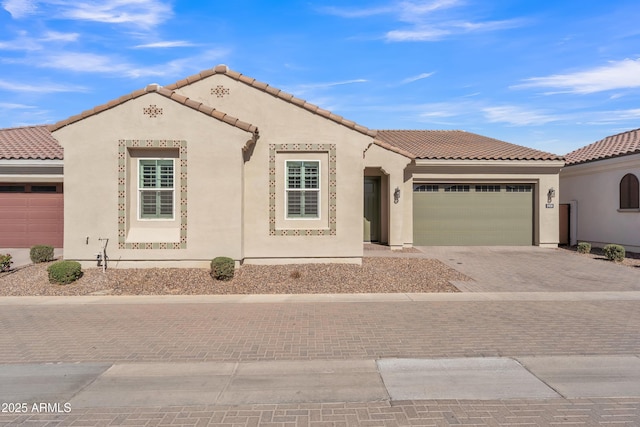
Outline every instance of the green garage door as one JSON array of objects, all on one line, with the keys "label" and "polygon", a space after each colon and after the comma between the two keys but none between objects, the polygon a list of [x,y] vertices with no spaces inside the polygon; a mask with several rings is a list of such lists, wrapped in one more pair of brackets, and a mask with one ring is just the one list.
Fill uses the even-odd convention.
[{"label": "green garage door", "polygon": [[533,184],[414,184],[413,216],[414,245],[452,245],[533,245]]}]

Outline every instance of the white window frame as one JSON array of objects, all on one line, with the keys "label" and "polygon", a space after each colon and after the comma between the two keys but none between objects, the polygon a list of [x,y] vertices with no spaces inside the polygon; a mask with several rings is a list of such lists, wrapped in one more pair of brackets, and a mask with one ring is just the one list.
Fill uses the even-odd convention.
[{"label": "white window frame", "polygon": [[[322,191],[322,167],[321,160],[315,159],[306,160],[304,159],[292,159],[288,160],[285,160],[284,175],[284,204],[285,220],[291,220],[316,221],[321,219],[322,205],[321,207]],[[289,163],[317,163],[318,175],[318,187],[314,189],[308,189],[304,188],[298,189],[288,189],[288,181]],[[311,191],[309,190],[317,192],[317,216],[290,216],[288,209],[288,192],[291,191]]]},{"label": "white window frame", "polygon": [[[140,221],[175,221],[176,215],[176,163],[174,158],[140,157],[136,158],[137,168],[137,172],[136,176],[137,182],[137,219]],[[142,191],[153,191],[148,187],[141,187],[141,165],[143,161],[171,161],[173,172],[173,180],[172,178],[173,186],[170,188],[163,188],[159,191],[171,191],[172,197],[172,210],[171,217],[157,217],[153,218],[149,217],[143,217],[142,212],[142,204],[141,195]]]}]

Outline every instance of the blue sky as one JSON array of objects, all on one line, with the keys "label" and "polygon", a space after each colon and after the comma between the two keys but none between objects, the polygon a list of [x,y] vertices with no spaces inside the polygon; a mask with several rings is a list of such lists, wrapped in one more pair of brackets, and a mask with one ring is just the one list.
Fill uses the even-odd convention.
[{"label": "blue sky", "polygon": [[613,134],[640,127],[640,3],[636,0],[585,1],[581,0],[465,0],[292,1],[96,0],[0,0],[0,127],[53,123],[152,83],[166,85],[220,63],[374,129],[460,129],[560,154]]}]

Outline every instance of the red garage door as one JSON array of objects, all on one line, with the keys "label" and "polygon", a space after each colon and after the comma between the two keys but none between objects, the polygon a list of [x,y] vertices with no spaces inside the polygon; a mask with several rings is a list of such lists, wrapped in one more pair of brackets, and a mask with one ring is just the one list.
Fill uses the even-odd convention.
[{"label": "red garage door", "polygon": [[3,191],[0,191],[0,248],[27,248],[37,244],[44,244],[59,248],[63,246],[63,196],[60,185],[19,185],[10,187],[2,184]]}]

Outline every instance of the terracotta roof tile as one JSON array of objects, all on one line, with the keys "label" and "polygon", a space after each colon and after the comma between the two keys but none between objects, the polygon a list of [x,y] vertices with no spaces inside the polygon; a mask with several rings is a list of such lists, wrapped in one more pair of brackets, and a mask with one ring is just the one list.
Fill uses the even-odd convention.
[{"label": "terracotta roof tile", "polygon": [[0,129],[0,159],[5,160],[63,160],[63,148],[51,134],[46,125],[39,125],[4,129]]},{"label": "terracotta roof tile", "polygon": [[346,126],[368,136],[375,137],[376,131],[367,128],[363,126],[356,126],[339,115],[331,114],[327,116],[325,113],[317,113],[321,109],[315,105],[309,103],[304,100],[282,91],[269,85],[237,72],[231,70],[225,65],[218,65],[212,69],[204,71],[167,86],[168,89],[175,90],[215,74],[222,74],[253,87],[257,89],[306,109],[312,113],[319,114],[333,121]]},{"label": "terracotta roof tile", "polygon": [[610,158],[633,154],[640,153],[640,129],[637,129],[610,136],[586,146],[573,151],[569,153],[565,156],[567,161],[567,166]]},{"label": "terracotta roof tile", "polygon": [[457,160],[562,160],[562,157],[549,153],[513,144],[476,134],[458,130],[378,130],[377,139],[410,153],[417,158],[424,159]]},{"label": "terracotta roof tile", "polygon": [[258,129],[256,126],[242,122],[241,126],[236,125],[241,122],[238,119],[189,98],[165,87],[160,86],[156,84],[152,84],[143,89],[137,90],[127,95],[122,96],[115,100],[110,101],[105,104],[95,107],[82,113],[48,126],[48,131],[53,132],[61,128],[79,121],[121,104],[149,93],[154,92],[167,98],[207,115],[235,126],[241,129],[254,134],[255,139],[258,135]]}]

